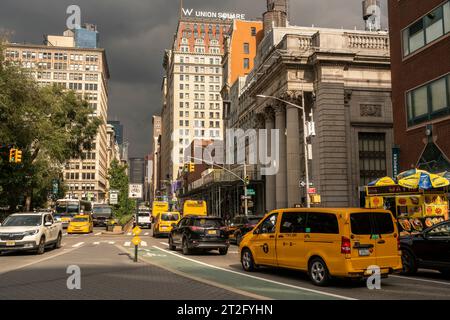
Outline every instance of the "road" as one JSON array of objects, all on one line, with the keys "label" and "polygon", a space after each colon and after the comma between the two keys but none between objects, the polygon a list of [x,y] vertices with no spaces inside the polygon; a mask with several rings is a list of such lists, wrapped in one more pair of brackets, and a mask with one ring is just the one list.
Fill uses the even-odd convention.
[{"label": "road", "polygon": [[[363,282],[334,281],[329,288],[320,288],[313,286],[305,274],[300,272],[270,268],[264,268],[252,273],[247,273],[242,270],[237,247],[232,245],[227,256],[221,256],[216,252],[185,256],[167,249],[167,239],[162,238],[156,239],[151,236],[151,232],[144,229],[141,237],[143,241],[139,251],[139,263],[133,263],[134,250],[131,243],[131,233],[118,236],[104,235],[97,228],[94,233],[89,235],[64,235],[63,240],[63,248],[56,250],[49,250],[43,255],[38,256],[27,253],[10,253],[0,256],[0,300],[15,299],[139,299],[224,300],[282,299],[296,300],[361,299],[367,300],[416,299],[430,300],[439,299],[450,299],[450,281],[442,277],[439,273],[423,270],[415,277],[405,277],[397,275],[382,280],[381,290],[369,290]],[[67,281],[70,276],[67,271],[68,266],[79,266],[81,273],[81,290],[68,290]]]}]

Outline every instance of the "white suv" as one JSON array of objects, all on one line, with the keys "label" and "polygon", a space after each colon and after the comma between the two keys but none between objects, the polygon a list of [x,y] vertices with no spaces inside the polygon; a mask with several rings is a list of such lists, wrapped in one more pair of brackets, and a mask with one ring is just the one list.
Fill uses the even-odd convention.
[{"label": "white suv", "polygon": [[61,223],[55,221],[51,213],[22,213],[9,215],[0,226],[0,253],[3,251],[15,251],[17,250],[34,251],[38,254],[43,254],[46,247],[51,246],[56,249],[61,247],[62,233],[62,227]]}]

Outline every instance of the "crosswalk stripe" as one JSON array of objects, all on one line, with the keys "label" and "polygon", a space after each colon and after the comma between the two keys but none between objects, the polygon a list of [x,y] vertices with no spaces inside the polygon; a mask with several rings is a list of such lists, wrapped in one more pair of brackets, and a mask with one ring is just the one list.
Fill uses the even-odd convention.
[{"label": "crosswalk stripe", "polygon": [[92,244],[97,245],[101,244],[99,243],[101,242],[95,242]]},{"label": "crosswalk stripe", "polygon": [[96,232],[95,236],[101,235],[103,233],[101,232],[97,233]]},{"label": "crosswalk stripe", "polygon": [[63,233],[63,236],[67,236],[68,234],[67,233]]},{"label": "crosswalk stripe", "polygon": [[109,244],[113,245],[114,243],[115,245],[115,241],[110,241]]},{"label": "crosswalk stripe", "polygon": [[125,241],[124,246],[127,247],[131,246],[131,242],[126,242]]},{"label": "crosswalk stripe", "polygon": [[80,242],[76,244],[71,247],[75,248],[79,247],[84,244],[84,242]]},{"label": "crosswalk stripe", "polygon": [[128,236],[131,236],[133,234],[131,233],[127,233]]},{"label": "crosswalk stripe", "polygon": [[141,241],[141,245],[142,247],[146,247],[147,246],[147,242],[143,241]]},{"label": "crosswalk stripe", "polygon": [[165,242],[159,242],[164,245],[169,246],[169,244]]},{"label": "crosswalk stripe", "polygon": [[147,232],[143,234],[146,236],[150,234]]}]

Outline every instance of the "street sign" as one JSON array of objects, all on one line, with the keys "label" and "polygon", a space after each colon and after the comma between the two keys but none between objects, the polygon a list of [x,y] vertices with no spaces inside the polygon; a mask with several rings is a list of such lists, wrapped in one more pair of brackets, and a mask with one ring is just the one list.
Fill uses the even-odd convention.
[{"label": "street sign", "polygon": [[134,238],[133,236],[132,243],[136,246],[138,246],[141,242],[141,240],[139,236],[135,236]]},{"label": "street sign", "polygon": [[308,190],[308,194],[316,194],[317,193],[317,189],[315,188],[309,188]]},{"label": "street sign", "polygon": [[53,195],[57,195],[59,190],[58,191],[59,187],[59,183],[57,179],[53,179],[55,180],[52,180],[52,193]]},{"label": "street sign", "polygon": [[255,190],[253,189],[247,189],[247,196],[255,196],[256,194]]},{"label": "street sign", "polygon": [[138,227],[140,226],[136,226],[136,227],[132,229],[132,231],[133,235],[138,236],[142,233],[142,229],[140,228]]},{"label": "street sign", "polygon": [[251,196],[247,196],[241,195],[241,200],[247,200],[245,199],[250,200],[253,198]]},{"label": "street sign", "polygon": [[118,198],[119,192],[116,190],[110,190],[109,200],[109,204],[113,205],[117,205],[118,203]]},{"label": "street sign", "polygon": [[303,188],[307,185],[306,184],[304,181],[300,181],[299,186]]},{"label": "street sign", "polygon": [[141,184],[129,184],[129,198],[134,199],[142,199],[143,195],[143,185]]}]

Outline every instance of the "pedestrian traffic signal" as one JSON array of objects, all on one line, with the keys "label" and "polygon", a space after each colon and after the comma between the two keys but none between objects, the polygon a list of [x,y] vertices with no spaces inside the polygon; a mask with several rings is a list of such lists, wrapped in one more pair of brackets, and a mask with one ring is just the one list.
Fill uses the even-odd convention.
[{"label": "pedestrian traffic signal", "polygon": [[191,162],[189,165],[189,171],[190,173],[195,172],[195,164]]},{"label": "pedestrian traffic signal", "polygon": [[10,149],[9,160],[10,163],[15,163],[16,161],[16,151],[18,150],[14,149]]},{"label": "pedestrian traffic signal", "polygon": [[22,151],[18,150],[16,150],[15,153],[15,163],[21,163],[22,161]]}]

